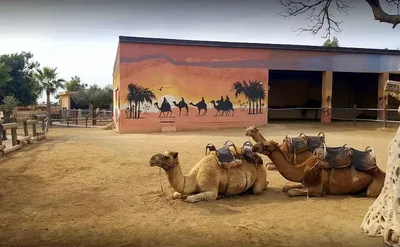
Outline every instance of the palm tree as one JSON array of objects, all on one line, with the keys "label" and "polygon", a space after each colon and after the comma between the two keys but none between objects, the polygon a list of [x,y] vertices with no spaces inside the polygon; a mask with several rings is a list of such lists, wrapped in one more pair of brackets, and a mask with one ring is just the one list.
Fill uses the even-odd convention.
[{"label": "palm tree", "polygon": [[259,110],[258,103],[258,98],[259,94],[258,93],[259,85],[260,85],[258,81],[254,80],[249,80],[249,98],[253,103],[253,104],[252,114],[258,114],[258,108]]},{"label": "palm tree", "polygon": [[138,105],[138,118],[140,118],[140,103],[148,102],[148,103],[152,104],[154,99],[155,100],[156,100],[156,96],[155,95],[149,88],[145,88],[141,87],[140,90]]},{"label": "palm tree", "polygon": [[[65,89],[64,83],[66,81],[63,79],[57,78],[58,76],[58,72],[56,72],[57,68],[43,67],[43,69],[37,69],[37,73],[34,75],[40,84],[42,88],[42,89],[46,91],[47,111],[49,119],[50,121],[51,119],[51,109],[50,96],[51,94],[55,94],[59,88]],[[48,122],[51,124],[51,121]]]}]

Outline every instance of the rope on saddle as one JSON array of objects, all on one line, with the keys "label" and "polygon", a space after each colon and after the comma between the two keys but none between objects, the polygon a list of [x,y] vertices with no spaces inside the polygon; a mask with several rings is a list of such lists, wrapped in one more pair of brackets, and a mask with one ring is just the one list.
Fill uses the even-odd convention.
[{"label": "rope on saddle", "polygon": [[310,169],[305,173],[301,182],[306,190],[307,195],[307,199],[309,199],[309,190],[307,186],[305,185],[304,180],[308,172],[312,170],[318,163],[318,159],[315,164],[310,168],[312,169]]}]

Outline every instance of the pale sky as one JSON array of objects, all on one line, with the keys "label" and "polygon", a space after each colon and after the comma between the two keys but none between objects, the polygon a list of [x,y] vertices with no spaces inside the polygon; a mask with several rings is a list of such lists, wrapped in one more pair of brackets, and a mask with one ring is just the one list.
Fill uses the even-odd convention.
[{"label": "pale sky", "polygon": [[[284,10],[276,0],[254,1],[248,0],[252,3],[235,0],[196,1],[192,0],[161,0],[157,1],[147,0],[82,1],[70,0],[0,0],[0,54],[28,51],[34,53],[34,59],[44,66],[58,67],[60,77],[68,80],[75,75],[79,75],[84,83],[101,85],[112,84],[112,74],[118,41],[118,36],[132,36],[205,40],[291,44],[314,45],[323,45],[322,33],[313,36],[308,33],[297,34],[294,29],[307,26],[309,22],[304,20],[302,16],[289,19],[277,15]],[[351,4],[354,8],[349,10],[348,16],[336,15],[343,20],[342,33],[333,35],[338,37],[340,45],[344,47],[383,48],[395,49],[400,48],[400,26],[394,29],[390,25],[375,21],[368,5],[364,0],[351,0]],[[44,96],[39,101],[44,101]]]}]

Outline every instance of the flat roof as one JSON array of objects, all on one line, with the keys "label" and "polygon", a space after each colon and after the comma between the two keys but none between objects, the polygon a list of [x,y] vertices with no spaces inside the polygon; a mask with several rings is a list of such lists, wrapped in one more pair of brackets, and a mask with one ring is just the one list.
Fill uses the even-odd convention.
[{"label": "flat roof", "polygon": [[300,45],[281,44],[259,43],[234,42],[216,41],[191,40],[175,39],[159,38],[137,37],[123,36],[119,36],[119,43],[138,43],[153,44],[174,45],[197,46],[221,47],[234,48],[268,49],[290,50],[307,51],[337,52],[354,53],[372,54],[395,55],[400,55],[400,50],[378,49],[361,48],[345,47],[326,47],[322,46]]}]

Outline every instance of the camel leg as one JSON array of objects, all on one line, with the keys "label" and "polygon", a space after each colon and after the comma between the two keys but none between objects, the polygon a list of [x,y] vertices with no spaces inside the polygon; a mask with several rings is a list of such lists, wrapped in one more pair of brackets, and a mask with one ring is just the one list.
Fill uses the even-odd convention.
[{"label": "camel leg", "polygon": [[295,188],[288,190],[287,194],[289,197],[300,196],[307,196],[307,193],[311,198],[312,197],[321,197],[322,195],[321,191],[317,188],[308,188],[308,194],[307,191],[307,189],[303,188],[304,189]]},{"label": "camel leg", "polygon": [[[307,189],[301,189],[295,188],[288,191],[287,194],[289,197],[302,196],[307,196]],[[309,190],[308,193],[309,196],[314,197],[321,197],[322,193],[318,192],[316,192]]]},{"label": "camel leg", "polygon": [[259,167],[263,169],[263,171],[260,169],[258,169],[258,174],[257,179],[252,187],[252,192],[257,195],[262,193],[266,188],[269,182],[268,180],[267,182],[267,174],[264,168],[263,167]]},{"label": "camel leg", "polygon": [[179,108],[179,117],[181,114],[181,108]]},{"label": "camel leg", "polygon": [[304,186],[301,184],[297,184],[293,185],[287,185],[282,188],[282,191],[286,193],[290,190],[293,189],[297,188],[298,189],[304,189]]},{"label": "camel leg", "polygon": [[377,175],[378,176],[373,177],[373,178],[366,191],[366,196],[369,197],[374,197],[374,198],[378,197],[381,192],[384,185],[384,182],[385,178],[386,177]]},{"label": "camel leg", "polygon": [[191,203],[195,203],[200,201],[204,201],[217,200],[218,194],[217,192],[211,191],[205,191],[207,192],[202,192],[197,194],[188,196],[185,201]]},{"label": "camel leg", "polygon": [[174,192],[172,196],[172,199],[175,199],[173,200],[178,199],[185,199],[190,195],[184,195],[178,192]]}]

